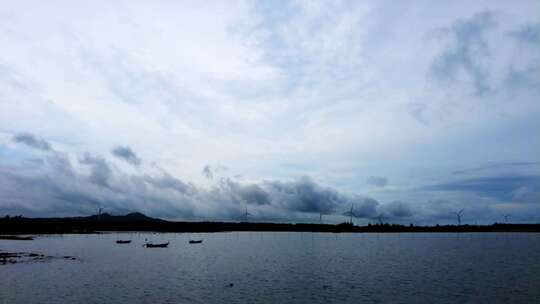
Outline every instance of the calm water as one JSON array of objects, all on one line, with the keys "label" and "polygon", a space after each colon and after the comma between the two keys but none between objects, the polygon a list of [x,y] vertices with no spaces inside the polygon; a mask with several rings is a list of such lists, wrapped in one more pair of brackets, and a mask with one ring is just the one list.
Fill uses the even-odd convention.
[{"label": "calm water", "polygon": [[[434,303],[540,303],[540,234],[330,234],[308,233],[233,233],[207,234],[144,234],[132,233],[97,235],[73,235],[41,237],[33,241],[0,241],[0,251],[33,251],[57,256],[72,255],[78,257],[79,261],[55,260],[41,262],[0,266],[0,303]],[[147,249],[140,247],[146,237],[154,242],[171,241],[170,248]],[[190,238],[204,238],[204,244],[191,245],[187,243]],[[133,239],[133,244],[115,245],[115,239]]]}]

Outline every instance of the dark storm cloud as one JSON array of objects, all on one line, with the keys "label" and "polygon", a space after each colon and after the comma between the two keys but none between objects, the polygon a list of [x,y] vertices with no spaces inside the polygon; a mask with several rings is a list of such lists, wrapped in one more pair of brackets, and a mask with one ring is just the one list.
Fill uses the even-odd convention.
[{"label": "dark storm cloud", "polygon": [[414,214],[413,213],[409,205],[406,203],[399,201],[394,201],[381,206],[383,210],[384,214],[392,218],[397,218],[410,217]]},{"label": "dark storm cloud", "polygon": [[342,215],[347,217],[362,218],[372,218],[378,213],[377,208],[379,204],[375,199],[369,198],[358,198],[356,199],[347,206],[347,211],[343,212]]},{"label": "dark storm cloud", "polygon": [[147,176],[129,175],[117,170],[102,157],[89,154],[79,157],[77,169],[72,163],[68,155],[59,152],[46,155],[41,167],[0,168],[0,191],[3,195],[0,199],[0,213],[7,213],[19,211],[25,211],[25,215],[42,216],[88,215],[96,213],[98,208],[103,208],[106,212],[117,213],[123,213],[138,211],[154,216],[190,218],[194,216],[193,209],[193,197],[189,197],[191,186],[166,174],[160,174],[151,177]]},{"label": "dark storm cloud", "polygon": [[302,177],[292,182],[268,181],[262,184],[268,191],[273,201],[281,205],[285,209],[300,212],[329,214],[338,212],[345,209],[354,204],[355,215],[358,217],[368,217],[375,213],[375,209],[378,204],[376,200],[355,195],[341,193],[331,188],[321,186],[316,183],[309,177]]},{"label": "dark storm cloud", "polygon": [[194,186],[190,184],[187,184],[179,179],[176,178],[165,172],[161,176],[155,177],[147,175],[144,177],[144,181],[158,188],[172,189],[181,193],[187,193],[195,191]]},{"label": "dark storm cloud", "polygon": [[55,152],[45,158],[45,162],[56,175],[68,177],[74,177],[76,174],[67,154],[60,152]]},{"label": "dark storm cloud", "polygon": [[354,211],[354,216],[358,218],[370,218],[374,216],[377,212],[377,208],[379,205],[378,201],[372,198],[359,198],[359,196],[354,204],[354,206],[353,213]]},{"label": "dark storm cloud", "polygon": [[466,192],[474,193],[484,197],[494,198],[504,201],[521,201],[526,198],[534,198],[536,193],[540,192],[540,176],[511,175],[513,176],[506,176],[484,177],[467,179],[449,182],[423,187],[423,190],[431,191]]},{"label": "dark storm cloud", "polygon": [[[0,183],[0,192],[17,199],[12,200],[12,204],[25,210],[27,214],[37,216],[91,214],[96,210],[96,206],[105,205],[111,205],[110,210],[114,210],[110,201],[103,196],[104,191],[99,191],[102,187],[90,182],[86,176],[76,172],[67,154],[55,151],[44,158],[40,167],[21,168],[17,170],[0,168],[2,179]],[[0,200],[0,209],[8,211],[13,209],[3,205],[4,200]],[[5,187],[7,183],[12,186]]]},{"label": "dark storm cloud", "polygon": [[[201,188],[175,177],[161,168],[151,174],[127,174],[99,155],[85,154],[76,161],[65,153],[54,151],[43,156],[41,162],[20,162],[18,169],[0,166],[0,213],[20,214],[36,216],[94,215],[100,207],[111,213],[123,213],[138,211],[153,216],[174,219],[239,220],[247,205],[252,220],[285,220],[304,221],[318,214],[349,215],[350,208],[354,205],[352,217],[372,219],[381,214],[389,221],[411,220],[427,222],[440,220],[446,222],[453,222],[452,212],[466,207],[466,220],[493,217],[493,211],[484,202],[470,202],[466,205],[450,201],[438,204],[432,203],[420,209],[412,209],[408,203],[398,201],[382,204],[372,198],[340,192],[332,188],[323,186],[308,177],[303,177],[289,181],[269,180],[257,183],[243,183],[223,177],[212,189]],[[516,202],[537,202],[540,197],[540,176],[506,176],[471,179],[438,184],[426,187],[426,191],[461,191],[477,193],[482,196],[492,196]]]},{"label": "dark storm cloud", "polygon": [[[493,216],[491,209],[483,202],[474,202],[464,205],[453,202],[429,205],[423,209],[412,209],[409,204],[398,201],[382,204],[372,198],[342,192],[319,184],[307,176],[290,181],[268,180],[256,183],[247,183],[228,178],[222,178],[211,188],[200,188],[174,176],[155,164],[156,171],[143,174],[126,173],[102,156],[87,153],[76,158],[62,152],[50,149],[49,153],[29,156],[32,162],[19,162],[16,168],[0,168],[0,213],[20,213],[37,216],[93,215],[100,208],[112,213],[142,212],[152,216],[177,219],[238,220],[246,207],[252,215],[251,220],[285,220],[304,221],[319,213],[352,216],[356,218],[372,219],[382,214],[387,221],[418,220],[427,222],[435,220],[452,221],[453,210],[467,207],[467,217],[482,218]],[[498,176],[458,180],[425,187],[421,190],[432,192],[469,192],[506,202],[529,203],[538,202],[540,198],[540,176]],[[384,177],[370,177],[368,181],[377,186],[386,185],[387,181]],[[535,165],[535,162],[514,162],[503,164],[509,166]],[[470,170],[483,170],[479,167]],[[354,211],[349,213],[352,205]]]},{"label": "dark storm cloud", "polygon": [[130,147],[126,146],[117,146],[111,151],[113,155],[131,164],[131,165],[138,166],[140,165],[142,161],[141,160],[133,151]]},{"label": "dark storm cloud", "polygon": [[59,215],[68,213],[75,214],[82,212],[87,208],[92,205],[92,200],[87,200],[81,201],[81,191],[71,192],[72,188],[69,183],[58,184],[60,180],[64,181],[64,179],[55,178],[54,180],[41,175],[34,176],[21,174],[16,174],[4,168],[0,168],[0,190],[2,194],[0,201],[0,212],[13,214],[19,211],[28,216]]},{"label": "dark storm cloud", "polygon": [[325,213],[329,213],[333,212],[339,203],[343,203],[347,200],[336,191],[332,189],[319,186],[308,177],[303,177],[292,182],[270,181],[265,182],[265,185],[273,195],[273,196],[285,209],[304,212]]},{"label": "dark storm cloud", "polygon": [[41,138],[39,138],[29,133],[21,133],[13,136],[12,140],[17,143],[25,144],[26,145],[33,148],[44,151],[49,151],[52,149],[50,144],[45,140]]},{"label": "dark storm cloud", "polygon": [[464,73],[472,79],[472,84],[477,95],[481,95],[491,90],[488,83],[489,73],[489,68],[487,64],[487,59],[490,55],[490,50],[486,35],[489,31],[495,27],[496,23],[494,15],[490,12],[476,13],[472,18],[456,20],[451,27],[445,28],[440,31],[444,38],[448,38],[443,51],[436,57],[432,63],[430,73],[433,79],[444,85],[450,83],[455,82],[460,74]]},{"label": "dark storm cloud", "polygon": [[378,187],[384,187],[386,186],[388,182],[387,178],[384,177],[370,176],[366,179],[366,183],[369,185],[375,186]]},{"label": "dark storm cloud", "polygon": [[333,213],[344,207],[353,203],[358,203],[359,207],[364,203],[363,198],[344,195],[333,189],[321,186],[316,183],[309,177],[302,177],[293,181],[281,182],[283,181],[265,181],[259,184],[250,183],[248,184],[237,182],[228,178],[222,179],[218,188],[214,189],[220,196],[229,198],[231,202],[238,204],[261,205],[259,206],[268,205],[280,209],[293,212],[316,213],[323,213],[328,214]]},{"label": "dark storm cloud", "polygon": [[157,173],[149,174],[131,174],[124,172],[101,156],[88,153],[79,156],[75,163],[68,154],[57,151],[52,151],[41,158],[40,162],[21,162],[18,168],[0,169],[0,191],[0,213],[24,211],[26,215],[43,216],[86,215],[95,213],[100,208],[112,213],[122,213],[137,211],[153,216],[172,218],[220,220],[227,219],[238,220],[245,207],[249,206],[253,219],[279,220],[296,219],[301,220],[311,213],[340,214],[354,204],[355,217],[369,217],[375,214],[378,202],[373,199],[351,194],[345,194],[331,188],[319,185],[309,177],[304,177],[291,181],[265,181],[258,183],[243,183],[224,177],[211,189],[199,188],[192,184],[175,177],[156,165]]},{"label": "dark storm cloud", "polygon": [[87,153],[83,157],[79,159],[79,162],[90,167],[90,172],[89,181],[97,185],[104,187],[110,188],[109,180],[111,179],[112,175],[112,171],[108,163],[104,158],[97,156],[93,156]]},{"label": "dark storm cloud", "polygon": [[231,202],[238,204],[269,205],[271,202],[268,192],[262,188],[257,184],[246,184],[237,182],[232,180],[228,178],[222,178],[219,184],[219,188],[220,194],[230,198]]},{"label": "dark storm cloud", "polygon": [[[141,211],[156,216],[192,218],[196,217],[236,219],[245,206],[251,206],[250,214],[262,219],[284,219],[294,217],[298,214],[307,213],[340,214],[354,205],[354,216],[360,218],[369,218],[376,214],[379,203],[374,199],[352,194],[345,194],[331,188],[320,185],[307,176],[291,181],[264,181],[260,183],[243,183],[227,178],[221,178],[216,186],[210,189],[198,188],[175,177],[156,165],[159,174],[132,175],[121,171],[102,156],[86,153],[78,158],[78,163],[72,164],[68,154],[52,150],[46,141],[29,134],[24,134],[14,138],[15,141],[23,143],[38,149],[51,151],[41,161],[20,170],[13,174],[6,174],[0,182],[0,187],[6,188],[9,184],[10,205],[17,208],[7,208],[7,198],[3,198],[1,210],[24,210],[31,214],[49,213],[60,214],[84,214],[93,213],[99,208],[114,212],[122,213],[132,211]],[[112,152],[115,156],[136,166],[142,162],[130,148],[125,146],[113,148]],[[203,174],[208,178],[214,178],[214,170],[225,171],[227,167],[219,166],[213,168],[208,165],[203,168]],[[368,182],[379,187],[385,186],[387,182],[386,178],[378,177],[369,177]]]}]

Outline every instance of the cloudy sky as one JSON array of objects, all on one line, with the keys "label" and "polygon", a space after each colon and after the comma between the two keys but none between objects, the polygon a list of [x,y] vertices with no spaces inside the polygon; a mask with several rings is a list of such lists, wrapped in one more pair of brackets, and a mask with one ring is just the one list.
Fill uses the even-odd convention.
[{"label": "cloudy sky", "polygon": [[327,222],[341,222],[351,206],[360,225],[382,214],[388,221],[400,223],[454,223],[454,212],[464,208],[464,223],[503,221],[504,215],[517,222],[540,222],[540,1],[490,1],[427,1],[99,1],[10,1],[0,7],[0,215],[55,216],[95,214],[99,207],[112,214],[139,211],[152,216],[180,220],[238,220],[246,207],[255,220],[318,221],[321,212]]}]

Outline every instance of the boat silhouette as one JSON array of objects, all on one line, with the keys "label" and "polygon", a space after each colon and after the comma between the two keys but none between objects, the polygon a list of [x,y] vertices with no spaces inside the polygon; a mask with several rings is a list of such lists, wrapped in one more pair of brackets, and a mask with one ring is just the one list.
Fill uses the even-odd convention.
[{"label": "boat silhouette", "polygon": [[150,248],[164,248],[168,247],[169,243],[170,242],[165,242],[167,243],[160,243],[156,244],[152,243],[147,243],[143,245],[143,247]]},{"label": "boat silhouette", "polygon": [[131,240],[117,240],[116,243],[119,244],[127,244],[131,243]]},{"label": "boat silhouette", "polygon": [[202,240],[191,240],[190,239],[189,244],[197,244],[202,243]]}]

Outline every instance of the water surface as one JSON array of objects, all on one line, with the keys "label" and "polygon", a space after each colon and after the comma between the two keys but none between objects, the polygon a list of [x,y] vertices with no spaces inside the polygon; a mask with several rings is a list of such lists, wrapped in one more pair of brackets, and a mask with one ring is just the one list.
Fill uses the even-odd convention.
[{"label": "water surface", "polygon": [[[67,255],[79,257],[77,261],[54,259],[50,261],[0,266],[0,303],[435,303],[540,303],[540,234],[529,233],[411,234],[348,234],[268,232],[232,232],[205,234],[165,234],[127,233],[95,235],[69,235],[40,237],[33,241],[0,241],[0,250],[37,252],[60,257]],[[155,242],[171,241],[169,248],[142,248],[145,237]],[[133,239],[132,244],[116,245],[116,239]],[[188,239],[204,239],[202,244],[188,244]]]}]

